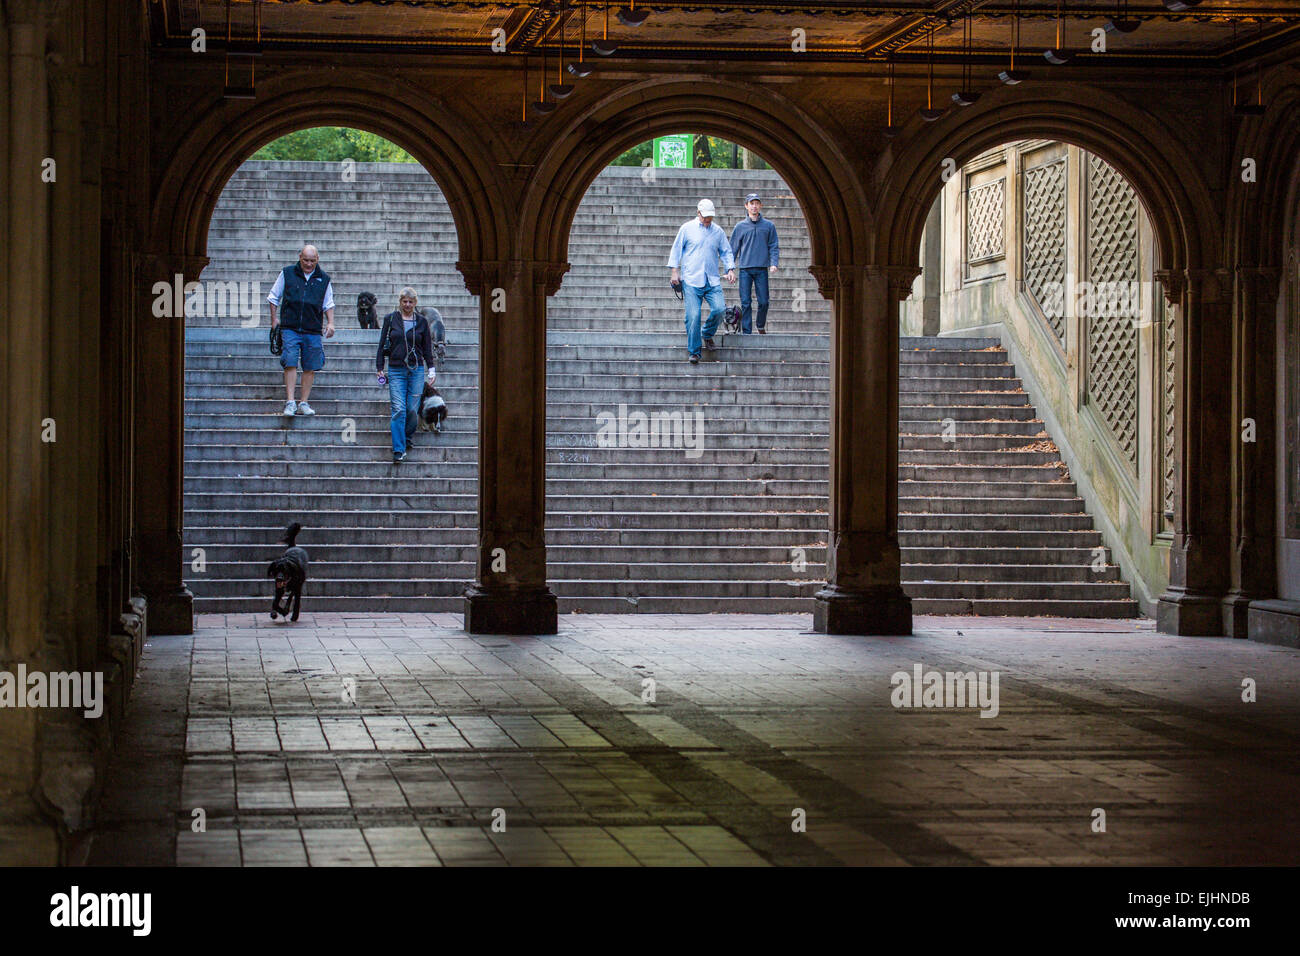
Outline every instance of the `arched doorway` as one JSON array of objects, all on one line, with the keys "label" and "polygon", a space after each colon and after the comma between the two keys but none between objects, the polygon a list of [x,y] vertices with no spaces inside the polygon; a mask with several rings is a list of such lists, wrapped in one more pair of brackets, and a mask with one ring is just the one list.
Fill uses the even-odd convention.
[{"label": "arched doorway", "polygon": [[[248,155],[287,132],[319,125],[341,124],[377,134],[407,150],[437,180],[455,226],[456,268],[462,273],[483,258],[484,244],[495,246],[501,230],[499,193],[484,165],[468,158],[482,149],[472,129],[458,127],[447,117],[431,117],[412,105],[419,97],[392,97],[393,89],[314,89],[305,101],[300,90],[285,88],[247,107],[240,104],[203,114],[176,150],[162,176],[152,215],[154,249],[167,250],[142,261],[137,272],[143,291],[179,275],[181,284],[197,281],[207,262],[208,227],[220,192]],[[183,546],[183,466],[184,326],[178,315],[137,349],[142,392],[136,433],[153,466],[142,471],[138,509],[143,568],[141,585],[168,631],[185,634],[192,628],[193,598],[182,577],[196,557]]]},{"label": "arched doorway", "polygon": [[[428,172],[399,146],[363,130],[313,126],[279,138],[257,152],[227,181],[212,215],[207,244],[208,264],[186,306],[185,576],[198,614],[266,610],[266,564],[280,552],[284,527],[293,520],[304,526],[298,541],[312,556],[307,612],[455,611],[473,574],[477,495],[477,302],[463,288],[452,209]],[[400,466],[391,459],[388,388],[375,382],[378,329],[407,287],[416,290],[419,309],[432,318],[436,309],[447,333],[445,357],[435,356],[439,390],[451,411],[442,433],[417,430]],[[293,389],[297,414],[288,414],[279,361],[267,354],[267,290],[306,242],[314,246],[331,281],[335,334],[323,340],[324,360],[305,406],[306,380]],[[361,326],[358,303],[369,304],[367,328]]]},{"label": "arched doorway", "polygon": [[[570,269],[559,292],[548,301],[548,576],[562,611],[659,613],[812,612],[812,597],[825,581],[831,303],[821,296],[812,275],[808,227],[795,192],[757,153],[717,137],[690,131],[648,141],[629,149],[595,177],[578,206],[568,244]],[[763,235],[763,246],[745,238],[735,285],[719,274],[720,293],[729,309],[750,296],[749,328],[720,326],[692,365],[684,331],[684,304],[670,291],[668,261],[679,227],[693,219],[701,199],[714,203],[713,222],[725,236],[739,238],[751,194],[759,197],[751,230]]]},{"label": "arched doorway", "polygon": [[1174,310],[1175,365],[1173,534],[1169,554],[1169,584],[1156,603],[1160,628],[1178,633],[1222,633],[1221,603],[1227,580],[1227,507],[1223,497],[1212,492],[1210,477],[1231,441],[1229,416],[1221,413],[1221,403],[1205,402],[1216,387],[1201,368],[1202,355],[1230,352],[1230,288],[1216,269],[1222,246],[1222,229],[1183,137],[1146,112],[1112,98],[1104,116],[1094,108],[1099,92],[1059,89],[1031,98],[998,90],[962,113],[962,123],[940,122],[915,130],[889,159],[882,183],[878,234],[887,259],[896,263],[915,262],[927,215],[944,184],[944,171],[957,169],[998,144],[1038,138],[1067,143],[1091,152],[1127,179],[1144,206],[1152,231],[1154,272]]}]

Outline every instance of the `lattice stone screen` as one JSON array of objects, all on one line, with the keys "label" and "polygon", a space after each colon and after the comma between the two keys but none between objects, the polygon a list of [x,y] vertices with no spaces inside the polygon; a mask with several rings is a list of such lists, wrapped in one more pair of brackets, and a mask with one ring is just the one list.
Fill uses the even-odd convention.
[{"label": "lattice stone screen", "polygon": [[967,208],[967,259],[970,264],[1004,255],[1005,198],[1005,180],[999,179],[995,181],[969,189]]},{"label": "lattice stone screen", "polygon": [[1161,458],[1160,471],[1161,493],[1160,497],[1162,514],[1159,526],[1165,530],[1172,530],[1172,521],[1163,515],[1173,513],[1175,488],[1175,421],[1176,405],[1174,392],[1176,367],[1175,356],[1176,313],[1162,293],[1159,297],[1161,313],[1162,350],[1160,375],[1161,425]]},{"label": "lattice stone screen", "polygon": [[[1099,308],[1086,317],[1086,339],[1088,343],[1088,399],[1113,434],[1120,452],[1135,473],[1138,455],[1138,347],[1136,325],[1138,316],[1127,309]],[[1110,288],[1132,287],[1139,275],[1138,222],[1138,198],[1121,174],[1096,156],[1088,154],[1086,244],[1088,281],[1094,288],[1103,283]],[[1108,295],[1094,296],[1094,302],[1113,299]]]},{"label": "lattice stone screen", "polygon": [[1037,303],[1050,329],[1064,347],[1066,334],[1063,287],[1066,275],[1066,159],[1062,158],[1027,170],[1023,177],[1023,203],[1022,256],[1025,287]]}]

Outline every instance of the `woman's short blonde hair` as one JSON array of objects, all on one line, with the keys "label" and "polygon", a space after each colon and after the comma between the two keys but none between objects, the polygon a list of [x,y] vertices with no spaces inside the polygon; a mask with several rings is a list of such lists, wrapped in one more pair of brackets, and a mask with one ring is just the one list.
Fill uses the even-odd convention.
[{"label": "woman's short blonde hair", "polygon": [[418,303],[418,297],[415,289],[409,286],[402,288],[399,293],[399,301],[403,298],[410,298]]}]

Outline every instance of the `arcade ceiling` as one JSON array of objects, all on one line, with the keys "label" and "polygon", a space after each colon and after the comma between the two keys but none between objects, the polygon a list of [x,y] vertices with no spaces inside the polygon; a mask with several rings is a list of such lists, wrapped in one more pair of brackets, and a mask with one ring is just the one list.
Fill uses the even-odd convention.
[{"label": "arcade ceiling", "polygon": [[[659,0],[610,4],[572,0],[544,0],[532,3],[440,0],[149,0],[154,44],[163,47],[188,47],[194,29],[202,27],[217,50],[231,37],[231,51],[315,50],[319,51],[396,50],[466,54],[528,53],[574,51],[585,38],[585,55],[600,63],[590,44],[605,37],[617,50],[605,63],[640,59],[857,61],[891,59],[905,64],[933,58],[937,64],[996,62],[1007,59],[1018,23],[1017,53],[1041,60],[1043,50],[1059,46],[1077,51],[1073,64],[1086,65],[1090,60],[1168,70],[1235,66],[1300,43],[1300,0],[737,0]],[[1106,53],[1092,52],[1095,30],[1107,26]],[[636,27],[623,22],[644,18]]]}]

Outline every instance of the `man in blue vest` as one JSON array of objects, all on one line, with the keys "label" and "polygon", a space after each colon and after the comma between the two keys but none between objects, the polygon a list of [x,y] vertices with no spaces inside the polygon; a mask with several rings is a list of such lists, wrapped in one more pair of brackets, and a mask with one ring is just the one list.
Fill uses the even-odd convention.
[{"label": "man in blue vest", "polygon": [[747,217],[734,226],[731,242],[739,272],[739,292],[742,305],[742,334],[751,334],[751,288],[757,297],[757,330],[764,335],[769,304],[768,276],[777,270],[779,259],[779,244],[774,223],[762,217],[762,202],[757,192],[746,195]]},{"label": "man in blue vest", "polygon": [[[287,400],[283,412],[284,416],[316,414],[307,402],[316,371],[324,366],[324,352],[321,333],[323,324],[325,337],[332,337],[334,333],[334,300],[331,278],[318,267],[319,255],[315,246],[305,245],[300,252],[298,262],[284,268],[275,281],[268,297],[272,327],[280,325],[282,329],[283,350],[280,357]],[[302,367],[302,399],[296,403],[294,397],[298,368]]]}]

